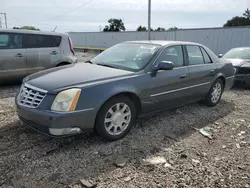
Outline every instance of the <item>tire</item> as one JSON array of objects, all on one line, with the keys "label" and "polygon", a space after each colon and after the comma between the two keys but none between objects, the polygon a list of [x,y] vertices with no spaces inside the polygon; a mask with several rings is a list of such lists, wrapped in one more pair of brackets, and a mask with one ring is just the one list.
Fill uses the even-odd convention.
[{"label": "tire", "polygon": [[111,141],[119,140],[120,139],[124,137],[130,130],[135,123],[136,119],[136,114],[137,114],[135,105],[132,100],[125,96],[119,96],[112,98],[105,103],[101,108],[98,113],[96,120],[95,126],[95,130],[98,135],[106,140]]},{"label": "tire", "polygon": [[[224,89],[224,85],[221,79],[217,79],[213,84],[209,92],[206,97],[204,102],[205,104],[206,105],[210,107],[214,107],[215,106],[219,103]],[[217,93],[216,91],[217,89]]]}]

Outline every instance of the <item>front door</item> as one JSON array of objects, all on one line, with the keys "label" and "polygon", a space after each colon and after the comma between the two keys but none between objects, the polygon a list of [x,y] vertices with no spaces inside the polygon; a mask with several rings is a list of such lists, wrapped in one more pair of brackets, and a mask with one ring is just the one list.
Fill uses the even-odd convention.
[{"label": "front door", "polygon": [[191,100],[196,100],[200,98],[204,98],[208,92],[210,88],[211,84],[211,79],[212,81],[215,73],[215,69],[214,71],[212,62],[213,63],[211,59],[208,55],[207,53],[202,47],[194,45],[187,45],[186,48],[188,59],[188,68],[190,76],[190,87],[189,91]]},{"label": "front door", "polygon": [[26,58],[26,54],[25,49],[22,48],[22,34],[10,33],[6,33],[2,32],[1,34],[0,32],[0,79],[1,83],[3,83],[8,80],[20,79],[27,75]]},{"label": "front door", "polygon": [[174,65],[174,69],[165,71],[160,70],[155,74],[149,73],[146,77],[148,85],[148,90],[145,91],[143,95],[148,97],[147,101],[149,101],[145,109],[145,113],[152,111],[181,105],[186,102],[187,102],[186,97],[188,95],[187,90],[189,83],[189,76],[188,67],[185,65],[182,46],[175,45],[177,46],[171,46],[166,48],[162,53],[158,59],[156,65],[162,61],[171,61]]}]

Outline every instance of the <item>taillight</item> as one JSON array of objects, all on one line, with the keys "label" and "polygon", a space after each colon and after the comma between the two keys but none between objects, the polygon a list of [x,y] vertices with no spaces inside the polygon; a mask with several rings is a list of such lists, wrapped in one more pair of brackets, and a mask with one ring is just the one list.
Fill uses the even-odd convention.
[{"label": "taillight", "polygon": [[74,56],[75,54],[74,50],[71,39],[70,37],[68,38],[69,40],[70,49]]}]

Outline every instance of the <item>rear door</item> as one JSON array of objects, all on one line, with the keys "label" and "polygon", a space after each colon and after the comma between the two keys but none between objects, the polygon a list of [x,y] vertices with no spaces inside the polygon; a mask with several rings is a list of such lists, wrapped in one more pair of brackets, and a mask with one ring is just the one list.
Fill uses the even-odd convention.
[{"label": "rear door", "polygon": [[190,100],[196,100],[200,98],[202,98],[206,95],[210,88],[211,82],[212,81],[215,74],[215,69],[214,71],[212,62],[213,63],[211,59],[205,50],[201,47],[197,45],[186,45],[186,51],[188,62],[188,68],[190,76],[190,86],[189,90],[190,94]]},{"label": "rear door", "polygon": [[148,108],[149,111],[178,106],[188,101],[186,97],[188,94],[187,89],[189,85],[189,77],[188,68],[185,64],[182,45],[173,45],[175,46],[170,46],[165,49],[157,60],[156,65],[162,61],[171,61],[174,65],[174,69],[165,71],[158,71],[155,76],[149,74],[150,78],[148,82],[149,91],[146,91],[146,95],[150,97],[150,101],[152,101],[152,106]]},{"label": "rear door", "polygon": [[23,35],[18,33],[9,33],[4,32],[0,33],[0,76],[1,82],[7,79],[20,79],[27,75],[26,60],[26,53],[24,48],[23,50]]},{"label": "rear door", "polygon": [[25,38],[25,44],[27,56],[27,65],[29,70],[29,74],[42,70],[53,67],[60,61],[60,53],[59,49],[60,41],[61,43],[60,37],[47,35],[27,34]]}]

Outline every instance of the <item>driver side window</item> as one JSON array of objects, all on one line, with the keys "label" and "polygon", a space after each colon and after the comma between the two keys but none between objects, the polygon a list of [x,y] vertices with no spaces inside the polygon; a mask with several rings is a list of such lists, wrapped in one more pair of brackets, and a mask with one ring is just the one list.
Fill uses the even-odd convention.
[{"label": "driver side window", "polygon": [[161,54],[158,60],[159,62],[164,61],[169,61],[173,63],[174,65],[174,67],[180,67],[184,66],[184,61],[182,47],[178,45],[174,46],[171,46],[166,48]]}]

